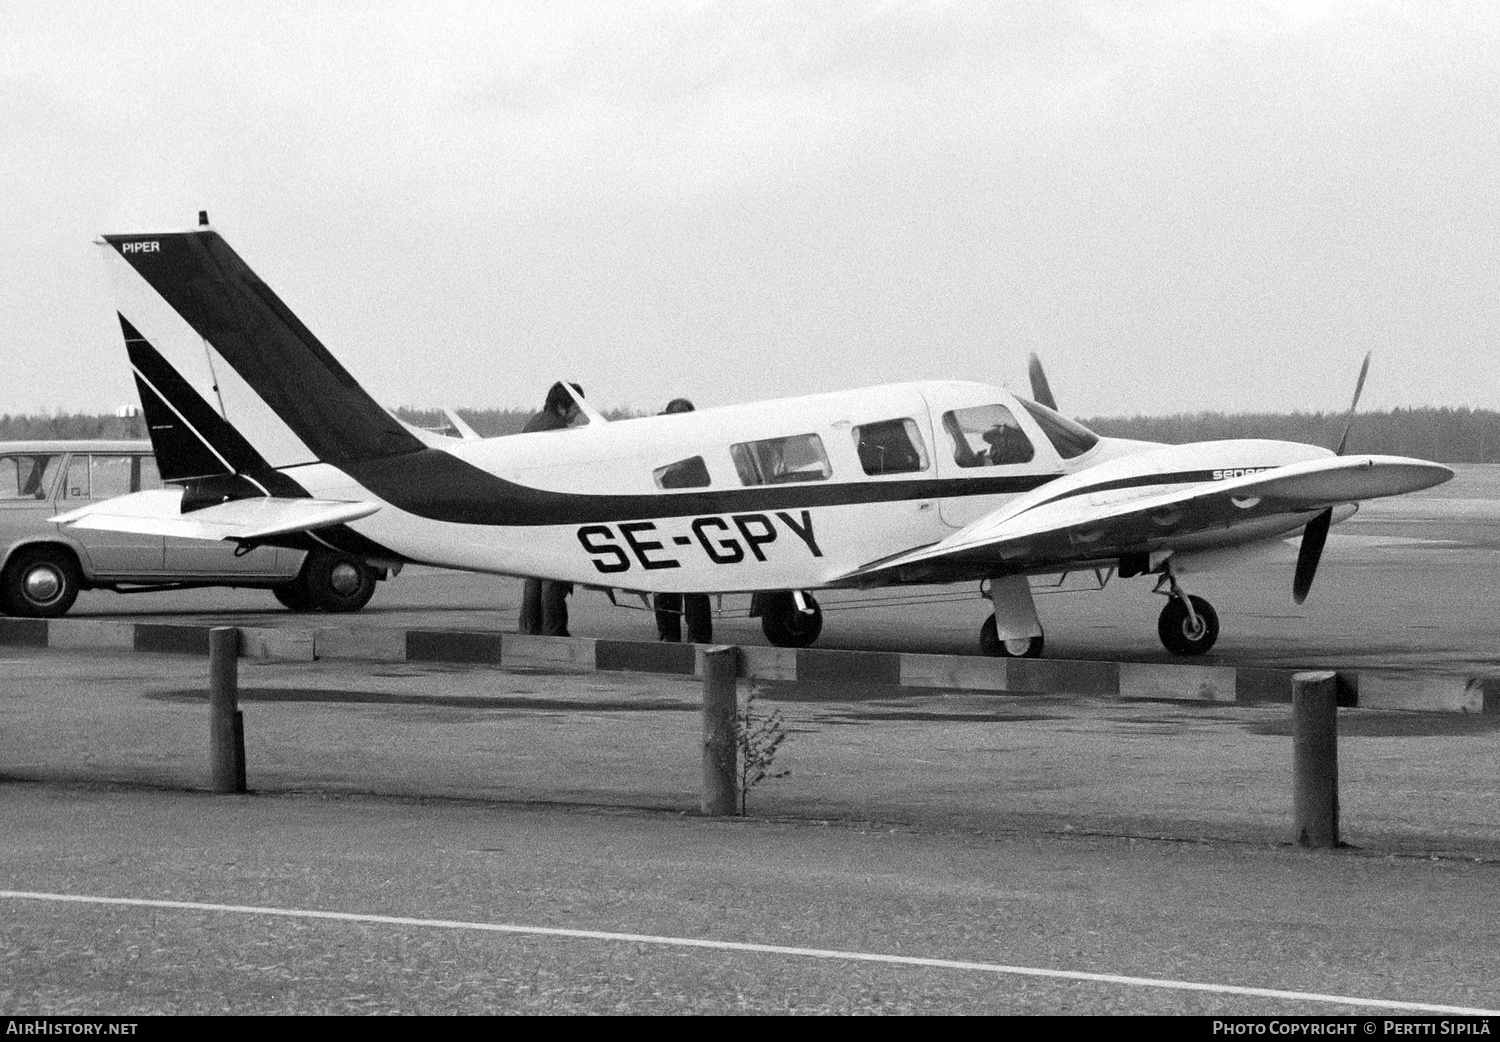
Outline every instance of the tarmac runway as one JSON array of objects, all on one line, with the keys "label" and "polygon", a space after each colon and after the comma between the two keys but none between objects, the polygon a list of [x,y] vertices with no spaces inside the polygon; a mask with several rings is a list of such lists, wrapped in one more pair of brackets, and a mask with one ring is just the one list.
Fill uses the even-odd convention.
[{"label": "tarmac runway", "polygon": [[773,703],[788,735],[775,767],[791,771],[750,791],[747,819],[698,816],[699,685],[690,678],[384,663],[243,661],[241,671],[250,796],[207,794],[205,662],[197,657],[7,648],[0,669],[0,1013],[23,1015],[195,1013],[826,1012],[1319,1014],[1362,1018],[1500,1008],[1500,923],[1492,913],[1500,880],[1500,816],[1492,715],[1341,712],[1344,851],[1303,852],[1290,845],[1290,752],[1286,708],[939,693],[856,702]]}]

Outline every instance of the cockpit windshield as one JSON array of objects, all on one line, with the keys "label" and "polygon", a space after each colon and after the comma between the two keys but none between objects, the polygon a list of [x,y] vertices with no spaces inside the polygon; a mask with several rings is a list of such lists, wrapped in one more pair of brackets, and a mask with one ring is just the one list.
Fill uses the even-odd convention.
[{"label": "cockpit windshield", "polygon": [[1019,397],[1017,399],[1036,421],[1061,458],[1072,459],[1082,455],[1094,447],[1099,442],[1099,436],[1081,424],[1031,400]]}]

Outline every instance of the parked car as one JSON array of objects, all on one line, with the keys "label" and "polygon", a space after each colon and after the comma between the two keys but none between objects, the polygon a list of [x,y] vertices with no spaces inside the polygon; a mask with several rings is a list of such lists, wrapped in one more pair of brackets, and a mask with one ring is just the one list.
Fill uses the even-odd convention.
[{"label": "parked car", "polygon": [[218,586],[266,588],[290,610],[344,612],[362,609],[385,574],[358,558],[334,552],[259,547],[240,554],[230,543],[74,528],[52,523],[49,518],[90,501],[163,487],[149,441],[0,441],[0,614],[54,618],[66,613],[82,589],[108,589],[124,592]]}]

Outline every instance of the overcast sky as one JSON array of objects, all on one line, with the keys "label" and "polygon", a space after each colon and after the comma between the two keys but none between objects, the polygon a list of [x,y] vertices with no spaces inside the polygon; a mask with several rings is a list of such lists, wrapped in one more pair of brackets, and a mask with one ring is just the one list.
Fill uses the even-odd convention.
[{"label": "overcast sky", "polygon": [[199,209],[376,397],[389,405],[535,406],[555,378],[578,379],[595,402],[654,409],[678,394],[708,405],[917,378],[973,378],[1024,388],[1026,352],[1039,352],[1065,410],[1079,415],[1346,407],[1362,353],[1375,351],[1367,405],[1500,405],[1500,5],[1490,0],[1330,0],[651,3],[6,3],[0,30],[0,412],[110,409],[135,399],[95,236],[192,225]]}]

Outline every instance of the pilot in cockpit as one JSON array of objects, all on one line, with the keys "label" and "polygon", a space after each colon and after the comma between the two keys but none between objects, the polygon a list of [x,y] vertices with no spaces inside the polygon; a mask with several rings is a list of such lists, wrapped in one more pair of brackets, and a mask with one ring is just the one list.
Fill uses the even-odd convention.
[{"label": "pilot in cockpit", "polygon": [[987,451],[980,454],[987,457],[988,465],[1007,465],[1026,462],[1031,459],[1033,452],[1029,441],[1014,420],[1006,420],[996,424],[983,433],[982,438],[989,447]]}]

